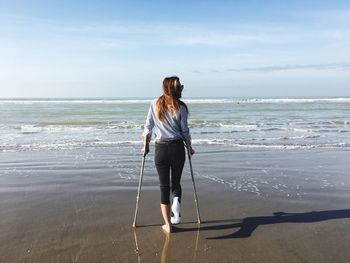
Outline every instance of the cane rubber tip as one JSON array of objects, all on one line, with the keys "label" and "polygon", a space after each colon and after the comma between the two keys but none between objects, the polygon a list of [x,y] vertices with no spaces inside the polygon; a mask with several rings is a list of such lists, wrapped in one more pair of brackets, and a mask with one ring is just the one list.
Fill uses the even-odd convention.
[{"label": "cane rubber tip", "polygon": [[134,228],[136,228],[136,224],[135,223],[131,226]]}]

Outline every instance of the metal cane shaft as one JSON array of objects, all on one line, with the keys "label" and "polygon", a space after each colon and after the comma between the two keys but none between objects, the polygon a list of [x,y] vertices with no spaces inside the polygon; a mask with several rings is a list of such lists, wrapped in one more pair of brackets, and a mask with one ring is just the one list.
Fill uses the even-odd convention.
[{"label": "metal cane shaft", "polygon": [[141,190],[143,176],[145,161],[145,156],[143,156],[141,168],[140,175],[138,190],[138,193],[136,199],[136,205],[134,219],[133,223],[133,227],[136,227],[136,223],[138,212],[139,202]]},{"label": "metal cane shaft", "polygon": [[190,149],[191,148],[187,147],[188,156],[190,167],[191,176],[194,190],[194,197],[196,206],[197,216],[197,220],[200,225],[201,222],[199,208],[198,200],[197,195],[195,184],[192,165],[191,158],[191,154]]}]

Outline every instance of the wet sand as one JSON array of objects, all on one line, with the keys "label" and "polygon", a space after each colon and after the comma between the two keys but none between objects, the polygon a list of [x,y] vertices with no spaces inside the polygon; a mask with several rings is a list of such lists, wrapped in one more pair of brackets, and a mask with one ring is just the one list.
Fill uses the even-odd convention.
[{"label": "wet sand", "polygon": [[159,196],[158,183],[151,155],[147,158],[144,181],[142,189],[137,229],[132,228],[141,158],[136,147],[58,150],[45,152],[34,152],[0,153],[0,262],[215,262],[219,260],[223,262],[348,262],[350,255],[348,247],[350,240],[350,151],[326,149],[310,150],[256,150],[236,151],[216,146],[203,146],[198,148],[193,160],[202,224],[197,226],[192,184],[187,163],[183,177],[182,224],[175,227],[175,232],[168,238],[160,229],[162,222],[159,207]]}]

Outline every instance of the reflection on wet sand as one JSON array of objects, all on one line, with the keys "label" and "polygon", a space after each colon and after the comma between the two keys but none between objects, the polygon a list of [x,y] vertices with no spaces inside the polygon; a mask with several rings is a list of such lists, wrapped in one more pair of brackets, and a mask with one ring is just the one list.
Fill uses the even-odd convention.
[{"label": "reflection on wet sand", "polygon": [[170,235],[171,234],[164,234],[165,237],[164,242],[164,243],[161,255],[161,263],[169,262],[168,261],[169,257],[170,259],[169,251]]},{"label": "reflection on wet sand", "polygon": [[139,249],[137,236],[135,227],[133,230],[135,245],[135,252],[138,258],[138,262],[142,262],[141,261]]},{"label": "reflection on wet sand", "polygon": [[[175,233],[169,234],[167,234],[163,232],[164,236],[164,241],[163,246],[161,252],[161,263],[170,262],[172,258],[171,255],[171,251],[174,250],[181,248],[175,244],[174,244],[172,248],[171,243],[172,237],[173,239],[175,234],[176,236],[176,231],[175,229]],[[137,230],[133,228],[133,232],[135,247],[134,251],[137,256],[138,260],[137,262],[141,262],[142,258],[142,252],[141,254],[142,245],[143,244],[139,245],[139,241],[137,234]],[[193,247],[193,254],[192,258],[194,262],[195,261],[197,257],[198,246],[199,240],[200,227],[198,227],[196,233],[195,243]],[[183,245],[185,243],[181,242],[182,246]]]}]

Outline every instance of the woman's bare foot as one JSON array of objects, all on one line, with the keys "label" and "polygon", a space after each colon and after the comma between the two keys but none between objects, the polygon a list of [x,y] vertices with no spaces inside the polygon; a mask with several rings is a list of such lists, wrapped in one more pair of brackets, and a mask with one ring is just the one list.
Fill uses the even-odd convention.
[{"label": "woman's bare foot", "polygon": [[162,229],[165,233],[170,234],[172,231],[172,227],[170,225],[164,224],[163,226],[162,224]]}]

